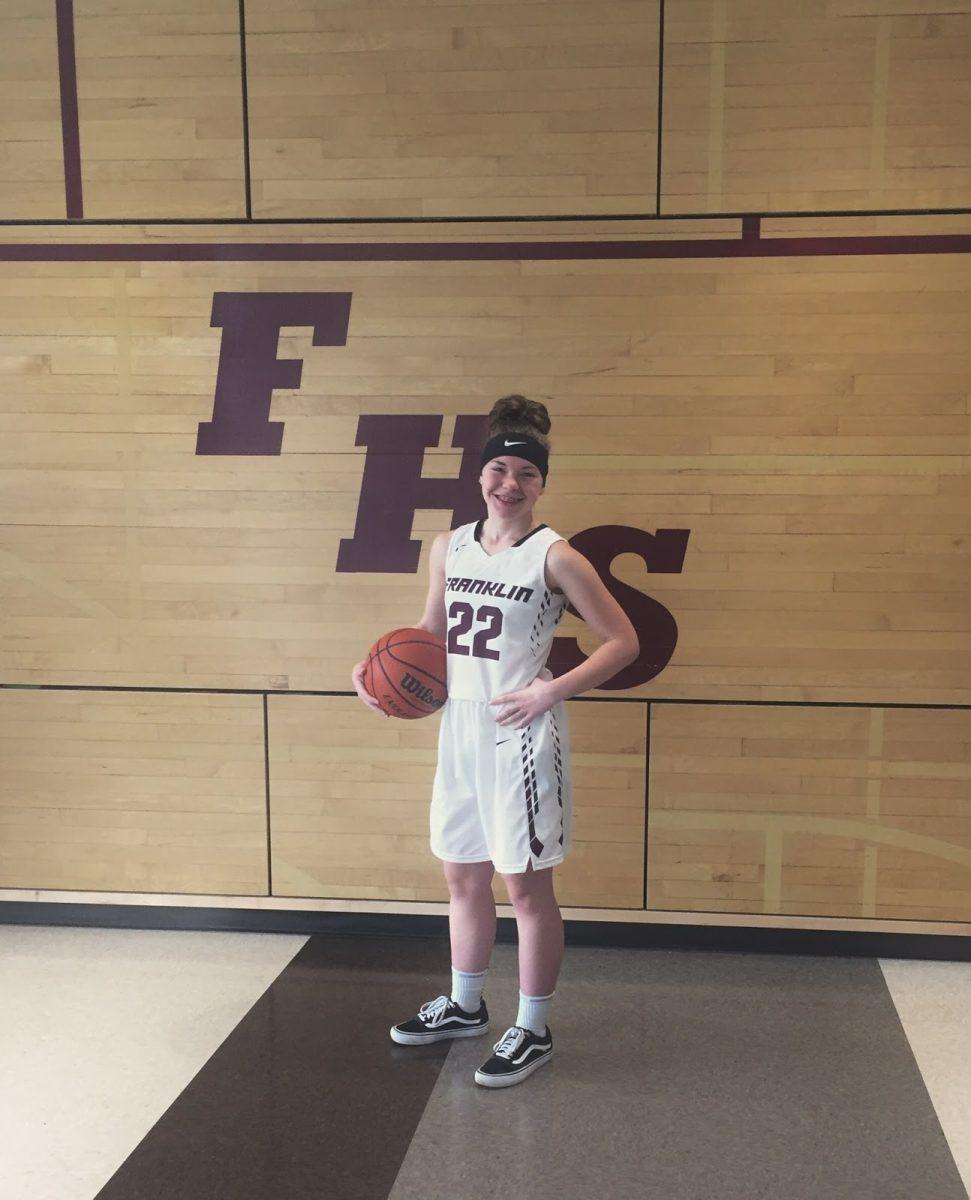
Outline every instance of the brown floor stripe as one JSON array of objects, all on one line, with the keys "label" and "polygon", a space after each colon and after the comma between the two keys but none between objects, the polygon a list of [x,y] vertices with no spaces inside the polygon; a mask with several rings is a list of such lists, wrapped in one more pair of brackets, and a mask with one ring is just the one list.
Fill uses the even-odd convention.
[{"label": "brown floor stripe", "polygon": [[396,1046],[387,1035],[390,1024],[414,1014],[420,1004],[448,986],[448,941],[319,935],[311,938],[100,1192],[96,1200],[312,1200],[334,1196],[344,1200],[383,1200],[388,1194],[449,1049],[450,1042],[416,1048]]}]

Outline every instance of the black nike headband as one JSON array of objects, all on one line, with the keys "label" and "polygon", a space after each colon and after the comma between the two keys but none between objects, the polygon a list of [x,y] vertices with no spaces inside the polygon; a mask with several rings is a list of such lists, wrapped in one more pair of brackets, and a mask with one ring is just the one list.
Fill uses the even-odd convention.
[{"label": "black nike headband", "polygon": [[482,452],[480,463],[480,469],[494,459],[504,457],[518,457],[529,461],[540,470],[544,486],[548,473],[549,451],[539,441],[528,434],[512,432],[496,434],[487,442]]}]

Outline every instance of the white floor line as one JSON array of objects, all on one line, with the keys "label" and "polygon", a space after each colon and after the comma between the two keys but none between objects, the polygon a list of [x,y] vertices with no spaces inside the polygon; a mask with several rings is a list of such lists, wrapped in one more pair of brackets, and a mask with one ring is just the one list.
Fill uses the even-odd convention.
[{"label": "white floor line", "polygon": [[966,1190],[971,1194],[971,963],[933,962],[918,960],[881,960],[881,966],[890,993]]},{"label": "white floor line", "polygon": [[91,1200],[306,941],[306,937],[266,934],[111,930],[0,926],[0,1088],[4,1112],[0,1127],[0,1196],[26,1200]]}]

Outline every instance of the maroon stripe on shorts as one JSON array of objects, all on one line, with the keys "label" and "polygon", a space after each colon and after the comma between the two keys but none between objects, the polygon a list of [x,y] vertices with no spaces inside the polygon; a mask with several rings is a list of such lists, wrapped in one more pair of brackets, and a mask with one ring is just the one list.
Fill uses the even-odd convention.
[{"label": "maroon stripe on shorts", "polygon": [[521,731],[522,766],[530,850],[537,859],[542,853],[544,845],[537,836],[535,825],[535,817],[538,813],[538,788],[536,778],[531,731],[528,726]]},{"label": "maroon stripe on shorts", "polygon": [[563,783],[562,753],[560,745],[558,728],[555,713],[551,708],[549,712],[550,726],[552,734],[554,757],[554,767],[557,784],[557,797],[559,808],[559,818],[560,822],[559,843],[562,847],[564,840]]}]

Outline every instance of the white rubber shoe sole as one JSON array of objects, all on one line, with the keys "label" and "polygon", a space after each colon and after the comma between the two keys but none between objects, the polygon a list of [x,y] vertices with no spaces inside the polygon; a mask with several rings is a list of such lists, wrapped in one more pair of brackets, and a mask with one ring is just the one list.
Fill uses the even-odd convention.
[{"label": "white rubber shoe sole", "polygon": [[552,1060],[552,1049],[550,1053],[537,1060],[513,1074],[499,1075],[484,1074],[481,1070],[477,1070],[474,1077],[476,1083],[487,1088],[501,1088],[515,1085],[523,1081],[540,1068]]},{"label": "white rubber shoe sole", "polygon": [[413,1033],[401,1032],[394,1027],[390,1028],[390,1036],[396,1043],[404,1045],[416,1045],[433,1043],[438,1041],[477,1037],[481,1036],[489,1031],[489,1024],[463,1030],[441,1031],[430,1031],[426,1033]]}]

